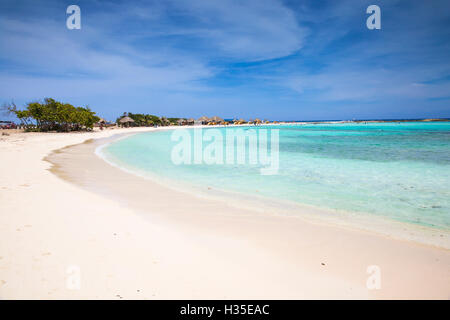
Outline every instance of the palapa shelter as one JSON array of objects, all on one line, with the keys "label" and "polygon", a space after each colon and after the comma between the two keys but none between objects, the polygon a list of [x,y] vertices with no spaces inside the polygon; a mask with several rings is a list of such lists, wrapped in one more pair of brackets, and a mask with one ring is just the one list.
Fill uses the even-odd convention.
[{"label": "palapa shelter", "polygon": [[220,123],[224,122],[224,119],[221,118],[217,116],[215,116],[210,119],[210,120],[215,123],[218,124],[216,123]]},{"label": "palapa shelter", "polygon": [[204,116],[201,117],[197,120],[203,124],[207,124],[210,120],[208,117]]},{"label": "palapa shelter", "polygon": [[183,126],[181,125],[186,125],[187,122],[186,119],[178,119],[177,122],[178,125]]},{"label": "palapa shelter", "polygon": [[123,117],[119,120],[119,122],[122,126],[129,127],[131,123],[134,123],[134,120],[131,118],[127,116]]},{"label": "palapa shelter", "polygon": [[99,121],[98,121],[93,125],[96,127],[98,127],[102,125],[105,125],[107,122],[105,119],[101,118],[100,117]]},{"label": "palapa shelter", "polygon": [[194,125],[195,121],[195,119],[191,118],[190,118],[186,120],[186,123],[189,125]]}]

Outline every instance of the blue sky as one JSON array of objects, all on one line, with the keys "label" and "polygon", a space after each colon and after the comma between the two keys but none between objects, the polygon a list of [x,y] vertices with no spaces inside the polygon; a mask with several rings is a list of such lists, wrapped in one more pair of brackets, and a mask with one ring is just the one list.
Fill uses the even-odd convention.
[{"label": "blue sky", "polygon": [[[30,101],[51,97],[77,105],[88,105],[106,119],[113,120],[124,111],[148,113],[171,117],[193,117],[218,115],[227,118],[262,118],[276,120],[289,120],[450,117],[450,4],[449,0],[417,1],[343,0],[339,1],[299,0],[280,1],[276,0],[183,0],[121,1],[1,0],[0,8],[0,103],[13,101],[20,106]],[[66,25],[66,7],[75,3],[81,7],[81,30],[67,30]],[[366,8],[373,3],[381,7],[381,30],[368,30],[366,26]]]}]

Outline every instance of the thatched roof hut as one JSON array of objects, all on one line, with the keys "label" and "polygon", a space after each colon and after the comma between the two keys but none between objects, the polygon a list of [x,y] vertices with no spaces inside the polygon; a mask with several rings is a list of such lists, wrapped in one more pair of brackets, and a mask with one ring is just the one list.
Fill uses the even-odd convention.
[{"label": "thatched roof hut", "polygon": [[210,119],[211,120],[217,123],[220,123],[224,121],[225,120],[217,116],[215,116]]},{"label": "thatched roof hut", "polygon": [[106,124],[107,122],[105,119],[101,118],[100,117],[99,122],[98,120],[95,124],[94,122],[94,127],[99,127]]},{"label": "thatched roof hut", "polygon": [[205,124],[209,122],[210,120],[208,117],[204,116],[201,117],[197,120],[199,121],[203,124]]},{"label": "thatched roof hut", "polygon": [[177,122],[178,125],[185,125],[187,121],[185,120],[187,119],[178,119]]},{"label": "thatched roof hut", "polygon": [[129,123],[134,123],[134,120],[131,118],[127,116],[123,117],[119,120],[119,122],[120,124],[124,126],[128,126],[131,124]]},{"label": "thatched roof hut", "polygon": [[126,123],[133,122],[135,121],[131,118],[127,116],[123,117],[118,121],[123,124]]},{"label": "thatched roof hut", "polygon": [[190,118],[186,120],[187,124],[190,124],[191,125],[195,123],[195,119],[191,118]]}]

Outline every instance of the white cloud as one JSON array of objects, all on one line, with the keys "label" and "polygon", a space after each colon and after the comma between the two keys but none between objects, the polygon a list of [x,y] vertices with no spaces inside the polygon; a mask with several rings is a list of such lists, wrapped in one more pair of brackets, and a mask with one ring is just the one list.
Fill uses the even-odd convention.
[{"label": "white cloud", "polygon": [[423,74],[420,69],[405,70],[401,73],[396,70],[374,69],[340,71],[331,69],[316,75],[300,75],[289,77],[286,79],[278,79],[282,84],[294,90],[300,95],[305,95],[311,92],[315,92],[313,100],[325,102],[330,101],[346,101],[350,100],[354,101],[365,102],[385,100],[394,98],[415,99],[425,99],[436,98],[447,96],[450,91],[450,81],[440,83],[428,84],[423,83]]},{"label": "white cloud", "polygon": [[299,26],[292,10],[284,6],[280,1],[270,0],[255,0],[239,1],[235,0],[225,1],[210,1],[191,0],[182,2],[176,1],[186,13],[197,21],[202,30],[198,35],[207,39],[211,45],[219,48],[223,53],[236,59],[251,60],[262,60],[283,57],[291,54],[301,49],[306,33],[306,29]]},{"label": "white cloud", "polygon": [[[104,4],[93,13],[82,6],[82,29],[78,31],[68,31],[57,14],[31,15],[25,20],[0,13],[0,46],[5,49],[0,52],[0,58],[10,66],[3,74],[0,80],[3,84],[0,95],[5,98],[15,95],[26,97],[38,87],[44,92],[69,91],[75,88],[80,95],[91,93],[95,90],[115,92],[126,87],[169,90],[199,90],[203,89],[195,82],[215,75],[218,70],[209,65],[210,59],[225,58],[240,61],[268,59],[289,55],[300,48],[304,32],[299,28],[291,11],[277,1],[268,0],[252,1],[190,1],[158,1],[151,4]],[[182,35],[181,44],[166,37]],[[54,13],[55,4],[51,3],[44,9]],[[131,26],[137,20],[142,22],[142,29]],[[186,37],[195,42],[185,43]],[[145,47],[145,41],[150,41],[151,45]]]}]

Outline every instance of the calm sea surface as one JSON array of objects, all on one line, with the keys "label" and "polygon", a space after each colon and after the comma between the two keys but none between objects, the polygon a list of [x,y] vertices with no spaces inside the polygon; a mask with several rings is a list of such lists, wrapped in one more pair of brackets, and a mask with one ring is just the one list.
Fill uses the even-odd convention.
[{"label": "calm sea surface", "polygon": [[[102,154],[110,161],[135,172],[147,172],[165,179],[182,181],[193,186],[209,187],[251,195],[257,195],[282,201],[292,201],[324,208],[337,209],[356,213],[383,216],[396,220],[445,229],[450,228],[450,122],[421,123],[417,122],[406,123],[322,124],[247,127],[242,130],[268,130],[279,129],[279,169],[276,175],[260,175],[261,164],[236,164],[175,164],[171,157],[172,150],[179,142],[171,140],[172,130],[142,133],[115,142],[102,149]],[[237,130],[231,128],[203,129],[203,135],[209,130],[215,130],[225,137],[228,130]],[[210,142],[203,142],[203,149],[207,147]],[[184,129],[193,135],[192,129]],[[227,150],[223,143],[225,155]]]}]

